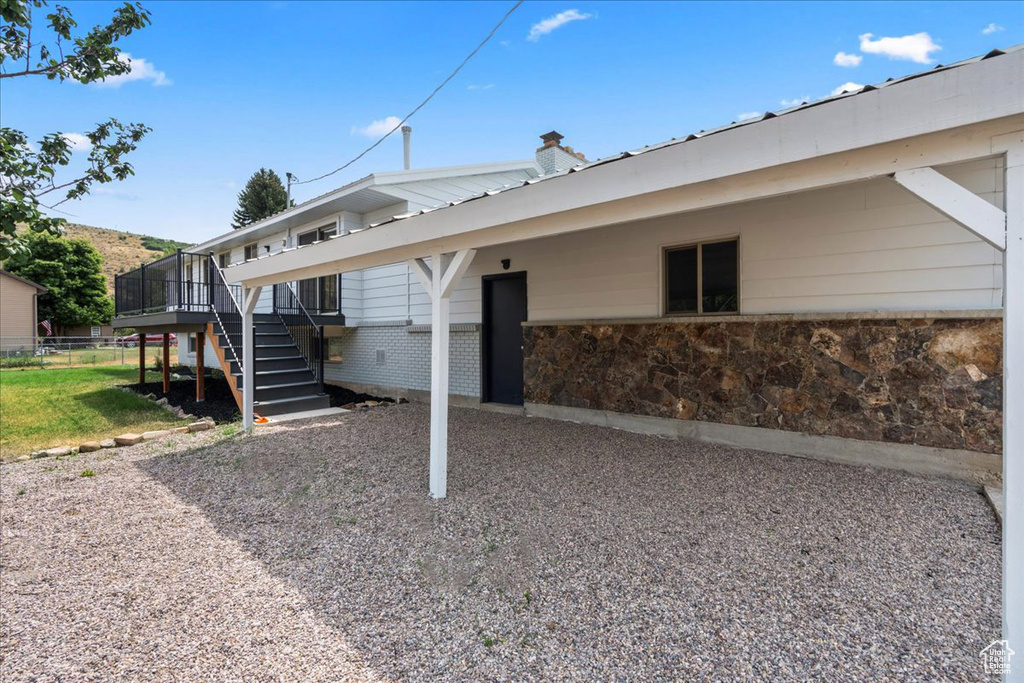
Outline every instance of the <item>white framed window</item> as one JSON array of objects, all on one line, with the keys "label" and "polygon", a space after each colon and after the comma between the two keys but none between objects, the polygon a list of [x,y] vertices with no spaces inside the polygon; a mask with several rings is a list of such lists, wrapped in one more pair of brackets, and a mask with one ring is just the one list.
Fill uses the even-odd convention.
[{"label": "white framed window", "polygon": [[218,255],[218,264],[222,269],[227,267],[230,263],[230,252],[223,252]]},{"label": "white framed window", "polygon": [[666,315],[718,315],[737,314],[739,310],[739,241],[737,237],[723,240],[708,241],[665,248],[663,255],[664,299],[663,306]]},{"label": "white framed window", "polygon": [[102,331],[100,326],[91,326],[91,337],[96,338],[101,336]]},{"label": "white framed window", "polygon": [[253,243],[245,245],[244,250],[244,260],[247,261],[257,258],[258,254],[258,247],[257,243]]},{"label": "white framed window", "polygon": [[196,348],[197,342],[195,334],[189,334],[187,338],[188,339],[187,344],[188,352],[192,354],[196,353]]}]

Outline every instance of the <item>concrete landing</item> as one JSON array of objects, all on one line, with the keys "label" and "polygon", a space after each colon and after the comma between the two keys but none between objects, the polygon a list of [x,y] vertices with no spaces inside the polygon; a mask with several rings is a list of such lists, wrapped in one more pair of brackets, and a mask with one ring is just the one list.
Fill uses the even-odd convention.
[{"label": "concrete landing", "polygon": [[338,415],[347,413],[352,411],[341,408],[332,407],[314,410],[304,411],[286,414],[270,416],[268,418],[269,422],[263,424],[275,424],[297,420],[311,418]]}]

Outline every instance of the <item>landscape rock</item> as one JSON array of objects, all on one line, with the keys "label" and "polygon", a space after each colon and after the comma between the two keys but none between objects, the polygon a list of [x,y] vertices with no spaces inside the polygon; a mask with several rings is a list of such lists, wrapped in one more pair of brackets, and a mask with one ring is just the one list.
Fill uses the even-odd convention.
[{"label": "landscape rock", "polygon": [[99,442],[100,446],[105,449],[112,448],[117,446],[116,442],[112,439],[106,439]]},{"label": "landscape rock", "polygon": [[119,446],[128,446],[137,444],[143,442],[143,435],[132,433],[125,433],[114,438],[115,443]]},{"label": "landscape rock", "polygon": [[142,438],[147,441],[162,438],[169,436],[172,432],[169,430],[153,430],[151,431],[147,431],[142,434]]},{"label": "landscape rock", "polygon": [[47,457],[59,457],[68,455],[72,453],[72,449],[63,445],[62,447],[57,447],[45,450],[44,452]]},{"label": "landscape rock", "polygon": [[205,421],[199,421],[188,425],[189,432],[197,432],[209,430],[213,427],[212,423]]},{"label": "landscape rock", "polygon": [[167,406],[168,404],[168,399],[165,397],[163,397],[158,399],[154,402],[158,405],[163,406]]},{"label": "landscape rock", "polygon": [[189,433],[190,430],[188,426],[180,426],[182,427],[177,427],[171,430],[172,433],[181,434],[185,433]]},{"label": "landscape rock", "polygon": [[84,442],[79,445],[78,450],[79,453],[86,453],[95,451],[100,450],[102,446],[100,442],[94,441],[90,441],[88,442]]}]

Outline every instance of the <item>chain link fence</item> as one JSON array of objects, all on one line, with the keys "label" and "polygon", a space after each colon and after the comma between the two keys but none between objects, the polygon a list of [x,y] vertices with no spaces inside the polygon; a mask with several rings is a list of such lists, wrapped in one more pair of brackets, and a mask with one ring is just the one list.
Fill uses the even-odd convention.
[{"label": "chain link fence", "polygon": [[[18,368],[31,369],[44,369],[128,365],[137,367],[139,360],[139,339],[138,334],[126,337],[14,337],[0,336],[0,369]],[[147,337],[145,352],[147,368],[162,368],[162,342]],[[178,364],[176,338],[172,336],[170,355],[171,366]]]}]

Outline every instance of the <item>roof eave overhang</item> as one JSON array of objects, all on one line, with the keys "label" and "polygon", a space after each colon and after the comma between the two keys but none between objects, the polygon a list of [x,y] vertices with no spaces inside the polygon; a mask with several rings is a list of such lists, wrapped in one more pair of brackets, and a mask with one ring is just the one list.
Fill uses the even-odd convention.
[{"label": "roof eave overhang", "polygon": [[[679,144],[665,146],[612,163],[600,164],[490,196],[423,213],[360,232],[234,266],[225,273],[228,280],[257,286],[307,276],[313,272],[343,271],[380,265],[469,242],[465,237],[475,232],[480,238],[475,247],[566,232],[565,221],[549,221],[548,229],[531,231],[518,229],[545,217],[567,214],[685,188],[716,190],[722,179],[746,177],[777,167],[792,167],[846,153],[1024,114],[1024,50],[854,95]],[[763,197],[751,186],[744,198]],[[810,186],[792,183],[793,191]],[[504,227],[505,235],[496,235],[494,229]],[[876,165],[879,173],[888,172],[883,165]],[[853,177],[839,173],[834,178]]]}]

